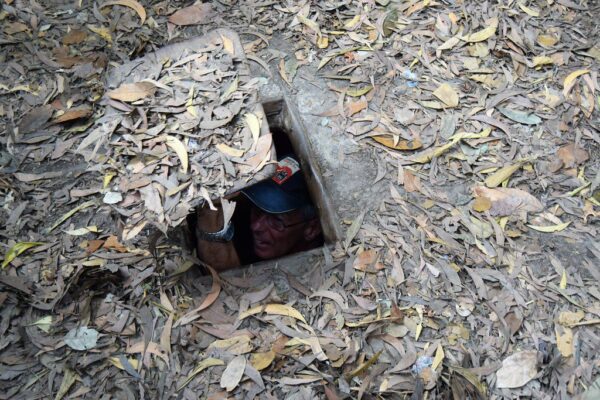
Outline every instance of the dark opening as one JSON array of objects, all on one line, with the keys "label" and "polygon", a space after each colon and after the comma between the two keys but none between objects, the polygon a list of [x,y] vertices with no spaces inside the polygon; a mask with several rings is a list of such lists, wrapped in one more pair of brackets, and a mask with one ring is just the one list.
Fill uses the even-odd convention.
[{"label": "dark opening", "polygon": [[[263,104],[272,136],[278,160],[290,156],[300,163],[301,178],[305,185],[304,193],[308,200],[300,210],[278,214],[266,213],[258,207],[245,195],[239,193],[228,200],[236,202],[236,209],[231,220],[234,230],[232,239],[228,242],[199,239],[204,234],[195,230],[198,219],[197,211],[188,217],[188,225],[193,235],[191,242],[195,243],[199,258],[216,268],[222,270],[256,263],[264,260],[275,259],[320,247],[327,243],[331,243],[340,238],[333,222],[335,221],[330,200],[323,189],[321,176],[316,166],[305,132],[294,112],[285,101],[280,99]],[[223,231],[222,235],[226,237],[232,233]],[[235,256],[230,256],[233,246],[235,250]],[[262,188],[258,182],[253,188]]]}]

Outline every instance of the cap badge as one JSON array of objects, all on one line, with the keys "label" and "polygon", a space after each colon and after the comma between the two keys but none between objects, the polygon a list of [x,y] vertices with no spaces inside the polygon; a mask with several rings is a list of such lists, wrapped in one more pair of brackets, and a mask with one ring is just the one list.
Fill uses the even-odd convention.
[{"label": "cap badge", "polygon": [[288,180],[297,172],[300,170],[300,166],[298,162],[294,159],[290,157],[286,157],[279,161],[275,174],[272,179],[279,185],[281,185]]}]

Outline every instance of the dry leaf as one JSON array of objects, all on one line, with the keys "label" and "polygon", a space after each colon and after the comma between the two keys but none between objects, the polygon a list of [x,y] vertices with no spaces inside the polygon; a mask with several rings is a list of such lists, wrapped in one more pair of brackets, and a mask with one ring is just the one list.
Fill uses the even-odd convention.
[{"label": "dry leaf", "polygon": [[580,164],[582,164],[590,158],[588,152],[576,144],[572,143],[561,147],[557,152],[558,157],[566,168],[573,168]]},{"label": "dry leaf", "polygon": [[70,109],[65,112],[52,120],[53,123],[60,123],[69,122],[74,120],[88,117],[92,115],[92,110],[88,107],[82,107],[80,108],[76,108]]},{"label": "dry leaf", "polygon": [[265,305],[257,306],[241,313],[238,318],[240,320],[244,319],[249,316],[263,312],[270,314],[280,315],[292,317],[306,323],[304,318],[301,313],[292,307],[287,305],[281,304],[269,304]]},{"label": "dry leaf", "polygon": [[564,311],[559,314],[558,323],[564,326],[570,327],[571,326],[580,322],[585,316],[585,315],[584,311],[580,310],[579,310],[575,312]]},{"label": "dry leaf", "polygon": [[439,99],[448,107],[457,107],[459,103],[459,97],[457,92],[449,84],[445,83],[437,88],[432,94]]},{"label": "dry leaf", "polygon": [[253,146],[251,151],[255,151],[257,146],[260,135],[261,121],[254,113],[248,113],[244,115],[245,121],[249,128],[252,135],[253,141]]},{"label": "dry leaf", "polygon": [[352,265],[354,269],[365,272],[375,272],[379,270],[383,269],[384,266],[379,262],[379,254],[377,250],[373,249],[369,249],[361,252],[357,256],[354,261]]},{"label": "dry leaf", "polygon": [[245,152],[244,151],[244,150],[234,148],[222,143],[216,145],[216,147],[219,151],[228,156],[238,158],[243,156]]},{"label": "dry leaf", "polygon": [[537,36],[537,42],[541,45],[545,47],[551,47],[558,43],[559,39],[559,38],[553,35],[541,34]]},{"label": "dry leaf", "polygon": [[156,91],[156,86],[149,82],[138,82],[134,83],[128,84],[123,84],[118,88],[107,92],[107,96],[113,99],[122,101],[127,102],[132,102],[143,99],[150,96],[153,96]]},{"label": "dry leaf", "polygon": [[514,172],[515,172],[521,167],[522,163],[516,163],[506,166],[505,166],[486,178],[484,182],[487,187],[492,188],[499,186],[506,180],[510,178]]},{"label": "dry leaf", "polygon": [[505,216],[512,215],[519,212],[538,212],[542,210],[543,206],[540,201],[530,194],[520,189],[506,188],[488,188],[481,186],[476,186],[473,190],[477,197],[484,197],[489,199],[491,203],[490,214],[494,216]]},{"label": "dry leaf", "polygon": [[18,242],[10,248],[6,254],[3,262],[1,268],[3,269],[9,264],[18,256],[27,250],[33,247],[38,246],[44,244],[40,242]]},{"label": "dry leaf", "polygon": [[367,108],[368,104],[367,100],[358,100],[360,101],[352,102],[348,103],[345,108],[345,113],[346,111],[347,116],[351,116]]},{"label": "dry leaf", "polygon": [[87,26],[88,29],[97,34],[104,39],[107,43],[112,43],[112,37],[110,29],[107,28],[102,26],[88,25]]},{"label": "dry leaf", "polygon": [[385,135],[379,135],[377,136],[373,136],[372,139],[381,144],[392,149],[397,150],[416,150],[422,147],[422,143],[419,139],[411,140],[412,141],[404,140],[399,140],[395,141],[393,137]]},{"label": "dry leaf", "polygon": [[138,2],[134,0],[111,0],[104,3],[100,6],[100,9],[109,6],[119,5],[128,7],[134,10],[139,16],[141,20],[141,25],[143,25],[146,19],[146,12],[143,6]]},{"label": "dry leaf", "polygon": [[421,186],[420,179],[418,175],[414,174],[409,170],[405,170],[404,173],[404,186],[406,191],[410,193],[414,192],[418,192],[421,191]]},{"label": "dry leaf", "polygon": [[215,302],[219,295],[221,290],[221,286],[219,277],[217,272],[210,266],[206,266],[210,271],[213,279],[212,284],[211,290],[201,304],[195,309],[187,313],[179,319],[177,321],[174,326],[175,327],[189,323],[200,317],[199,312],[208,308]]},{"label": "dry leaf", "polygon": [[472,43],[477,42],[481,42],[487,40],[495,34],[498,24],[498,18],[493,18],[488,24],[487,23],[488,27],[476,32],[460,38],[461,40]]},{"label": "dry leaf", "polygon": [[524,12],[533,17],[539,17],[540,14],[538,10],[535,10],[529,7],[528,7],[522,3],[519,3],[519,6]]},{"label": "dry leaf", "polygon": [[229,392],[236,388],[241,380],[243,376],[246,365],[246,360],[244,356],[240,355],[232,359],[226,368],[221,377],[220,382],[220,386]]},{"label": "dry leaf", "polygon": [[563,223],[549,226],[542,226],[526,225],[532,229],[542,232],[549,233],[557,232],[561,231],[565,229],[570,225],[571,221]]},{"label": "dry leaf", "polygon": [[569,93],[575,84],[576,83],[576,79],[581,76],[590,72],[590,70],[585,69],[581,69],[575,71],[571,73],[564,79],[563,86],[563,97],[567,97]]},{"label": "dry leaf", "polygon": [[221,38],[223,43],[223,47],[226,52],[231,55],[235,55],[235,50],[234,45],[231,39],[224,35],[221,35]]},{"label": "dry leaf", "polygon": [[563,357],[569,357],[573,355],[574,349],[573,332],[571,328],[565,327],[561,325],[556,324],[555,327],[556,339],[556,343],[559,350]]},{"label": "dry leaf", "polygon": [[486,197],[476,197],[472,205],[473,210],[479,212],[484,212],[490,210],[492,203],[490,199]]},{"label": "dry leaf", "polygon": [[62,41],[65,46],[73,44],[78,44],[84,42],[87,37],[88,34],[83,30],[77,29],[72,29],[63,37]]},{"label": "dry leaf", "polygon": [[177,392],[181,390],[191,382],[196,375],[208,368],[215,366],[221,366],[226,364],[223,361],[218,359],[209,357],[209,358],[202,360],[198,364],[193,370],[187,377],[183,384],[177,388]]},{"label": "dry leaf", "polygon": [[444,359],[445,355],[442,345],[438,343],[438,344],[431,368],[436,371],[440,365],[441,365]]},{"label": "dry leaf", "polygon": [[269,367],[274,360],[276,355],[274,351],[271,350],[267,352],[255,353],[250,356],[250,362],[255,369],[259,371],[263,370]]},{"label": "dry leaf", "polygon": [[211,3],[201,3],[199,4],[195,4],[177,11],[169,17],[168,21],[173,24],[181,26],[203,24],[211,22],[211,18],[213,13],[213,9]]},{"label": "dry leaf", "polygon": [[499,388],[517,388],[525,385],[537,375],[537,351],[533,350],[516,352],[502,361],[502,366],[496,373],[497,378],[496,385]]},{"label": "dry leaf", "polygon": [[166,139],[166,143],[171,149],[175,151],[179,158],[181,163],[183,174],[187,173],[188,167],[188,153],[185,144],[177,138],[173,136],[168,136]]}]

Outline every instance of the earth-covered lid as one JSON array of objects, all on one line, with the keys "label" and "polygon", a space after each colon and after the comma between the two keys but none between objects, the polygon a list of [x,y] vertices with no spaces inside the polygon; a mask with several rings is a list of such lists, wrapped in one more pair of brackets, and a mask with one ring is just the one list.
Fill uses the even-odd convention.
[{"label": "earth-covered lid", "polygon": [[262,107],[257,101],[257,88],[259,81],[249,76],[243,49],[236,34],[231,31],[219,29],[204,36],[166,47],[142,58],[114,68],[109,75],[103,101],[105,113],[77,150],[89,161],[97,163],[104,176],[104,183],[108,191],[104,194],[104,202],[113,205],[114,209],[126,218],[127,224],[123,233],[124,239],[133,238],[149,221],[164,231],[182,222],[192,208],[204,202],[211,202],[271,175],[274,167],[268,162],[277,159]]}]

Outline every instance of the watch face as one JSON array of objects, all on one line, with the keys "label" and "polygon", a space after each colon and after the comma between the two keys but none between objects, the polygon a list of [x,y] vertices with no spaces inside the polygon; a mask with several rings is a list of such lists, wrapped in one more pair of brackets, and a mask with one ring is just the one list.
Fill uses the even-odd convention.
[{"label": "watch face", "polygon": [[294,174],[300,170],[299,163],[294,159],[290,157],[287,157],[279,161],[275,174],[272,179],[278,184],[281,185],[291,178]]}]

